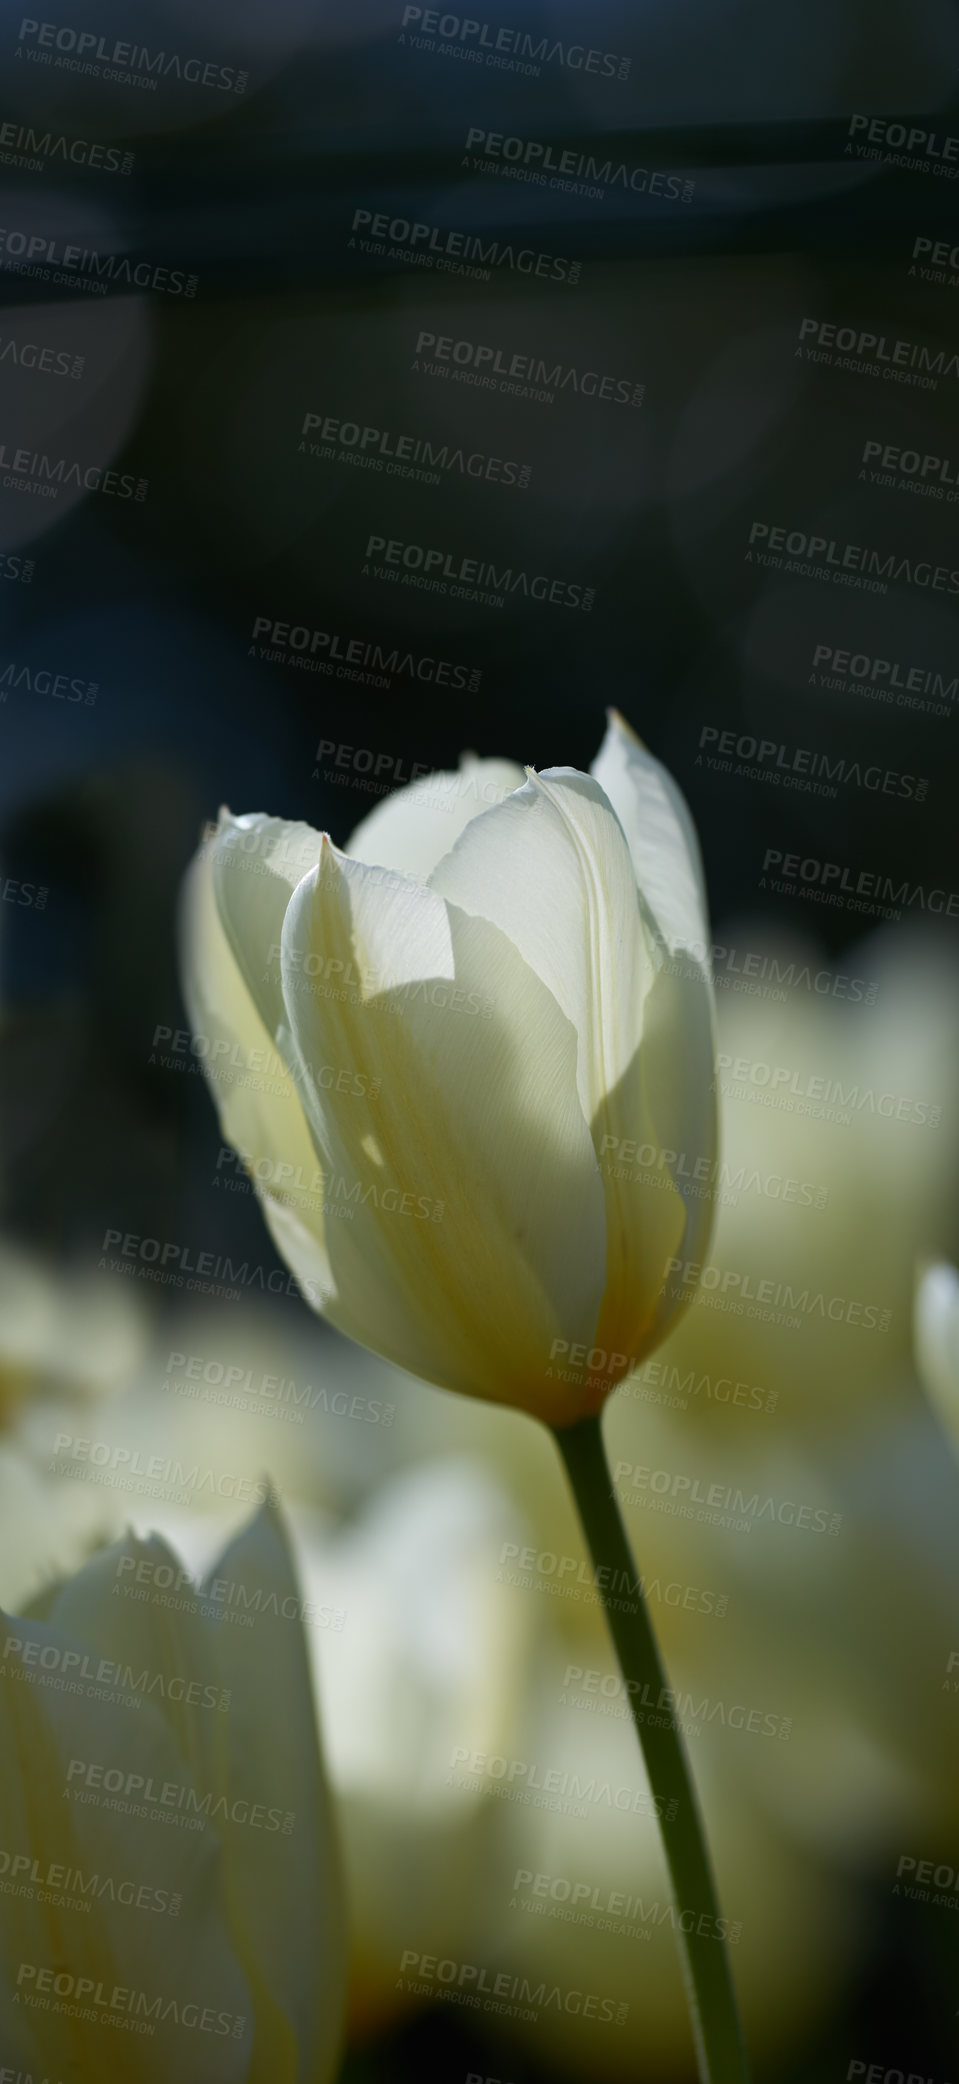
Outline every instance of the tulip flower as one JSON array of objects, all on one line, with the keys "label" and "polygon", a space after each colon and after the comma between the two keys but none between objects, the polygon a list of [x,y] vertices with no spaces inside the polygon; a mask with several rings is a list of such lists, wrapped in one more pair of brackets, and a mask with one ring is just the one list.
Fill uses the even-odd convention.
[{"label": "tulip flower", "polygon": [[450,1770],[453,1750],[464,1743],[492,1754],[520,1755],[538,1643],[537,1618],[504,1582],[499,1564],[505,1539],[517,1529],[508,1498],[474,1458],[442,1455],[414,1465],[378,1487],[368,1506],[333,1533],[304,1519],[297,1527],[305,1594],[347,1611],[344,1627],[316,1631],[317,1682],[330,1776],[335,1792],[351,1911],[350,2008],[363,2034],[412,2006],[396,1971],[405,1948],[476,1959],[488,1883],[491,1840],[502,1819],[490,1819],[490,1800],[479,1780]]},{"label": "tulip flower", "polygon": [[222,816],[217,834],[195,864],[186,902],[185,992],[224,1130],[254,1179],[273,1238],[311,1301],[345,1334],[433,1384],[522,1408],[559,1427],[598,1410],[613,1387],[658,1343],[681,1305],[666,1287],[670,1261],[699,1259],[708,1231],[715,1146],[712,1001],[704,898],[695,832],[675,783],[615,714],[590,776],[565,767],[522,776],[503,761],[465,761],[460,775],[422,779],[376,808],[343,853],[324,835],[262,815]]},{"label": "tulip flower", "polygon": [[338,1872],[296,1588],[283,1527],[270,1502],[220,1557],[212,1577],[197,1587],[162,1540],[130,1538],[100,1551],[78,1575],[42,1593],[27,1618],[0,1617],[0,1812],[0,1937],[4,1960],[0,2044],[11,2073],[163,2084],[173,2075],[214,2084],[327,2084],[335,2070],[345,1985]]},{"label": "tulip flower", "polygon": [[[690,1286],[668,1276],[704,1256],[715,1158],[713,1010],[703,883],[692,820],[673,781],[614,713],[591,775],[559,767],[513,779],[504,763],[465,762],[459,776],[422,779],[375,810],[344,854],[307,826],[227,813],[195,866],[186,904],[186,992],[198,1050],[211,1068],[224,1132],[256,1182],[273,1239],[310,1300],[347,1335],[432,1384],[525,1410],[554,1428],[597,1568],[629,1571],[632,1560],[610,1489],[598,1418],[609,1393],[664,1336]],[[637,1720],[677,1900],[715,1919],[717,1905],[679,1729],[671,1711],[660,1728]],[[699,2072],[707,2084],[741,2084],[746,2069],[725,1953],[696,1935],[682,1938]],[[611,1611],[610,1628],[631,1693],[665,1680],[644,1602],[631,1619]]]}]

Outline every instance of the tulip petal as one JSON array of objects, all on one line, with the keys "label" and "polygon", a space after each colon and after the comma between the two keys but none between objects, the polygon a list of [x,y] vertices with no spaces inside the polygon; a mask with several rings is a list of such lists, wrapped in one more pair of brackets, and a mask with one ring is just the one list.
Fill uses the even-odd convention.
[{"label": "tulip petal", "polygon": [[643,917],[630,855],[616,817],[599,784],[570,768],[531,774],[522,789],[470,825],[432,873],[429,887],[472,915],[484,917],[507,933],[575,1025],[579,1039],[578,1084],[584,1114],[591,1121],[631,1064],[641,1039],[645,998],[654,980],[657,950]]},{"label": "tulip petal", "polygon": [[[659,1161],[666,1146],[656,1113],[656,1057],[648,1039],[647,1011],[666,957],[637,886],[632,860],[615,812],[597,781],[568,768],[531,776],[523,789],[470,825],[430,878],[430,889],[506,931],[573,1022],[578,1036],[578,1089],[602,1170],[606,1196],[608,1283],[595,1343],[608,1352],[638,1358],[646,1348],[662,1294],[666,1265],[682,1238],[687,1217],[668,1165]],[[649,1148],[645,1176],[636,1177],[637,1150]]]},{"label": "tulip petal", "polygon": [[655,759],[617,711],[609,711],[608,728],[591,770],[615,811],[629,846],[638,883],[668,949],[698,947],[704,960],[709,935],[708,914],[700,851],[693,821],[681,792],[668,770]]},{"label": "tulip petal", "polygon": [[[317,1631],[321,1709],[349,1877],[352,1997],[365,2038],[373,2021],[408,2009],[397,1989],[397,1965],[407,1945],[469,1959],[483,1921],[489,1874],[488,1802],[478,1781],[459,1786],[449,1760],[460,1745],[509,1756],[519,1745],[530,1661],[542,1640],[534,1605],[504,1583],[503,1543],[533,1540],[532,1532],[517,1523],[517,1510],[475,1454],[444,1454],[416,1460],[378,1487],[367,1510],[347,1522],[333,1542],[317,1539],[304,1545],[305,1582],[314,1597],[346,1608],[343,1630]],[[415,1911],[411,1908],[410,1875],[415,1873]],[[465,1413],[448,1410],[453,1426]]]},{"label": "tulip petal", "polygon": [[[87,1638],[32,1619],[0,1617],[0,1801],[3,1846],[38,1863],[29,1895],[0,1894],[0,1942],[5,1963],[87,1978],[103,1987],[102,2018],[89,2017],[90,2003],[70,2005],[69,1987],[35,2008],[28,2001],[38,1979],[28,1973],[0,1993],[0,2034],[6,2063],[16,2055],[24,2072],[61,2077],[114,2076],[123,2084],[165,2084],[171,2074],[190,2074],[198,2053],[211,2084],[246,2084],[252,2043],[251,1992],[230,1941],[222,1900],[223,1871],[218,1835],[206,1821],[196,1830],[187,1827],[182,1800],[202,1794],[164,1719],[147,1699],[130,1706],[123,1688],[72,1676],[98,1661]],[[202,2039],[179,2019],[184,2006],[232,2013],[237,2037]],[[125,2019],[161,2000],[153,2035],[119,2030]],[[109,2000],[116,1987],[130,1995],[119,2019]]]},{"label": "tulip petal", "polygon": [[[576,1033],[506,934],[482,920],[470,919],[416,882],[353,861],[327,844],[319,868],[298,886],[283,929],[283,970],[290,1022],[304,1063],[351,1063],[363,1076],[366,1097],[336,1099],[302,1079],[313,1130],[327,1176],[327,1244],[337,1293],[326,1314],[350,1336],[436,1384],[537,1410],[569,1416],[570,1394],[545,1374],[554,1340],[590,1341],[604,1282],[605,1246],[602,1187],[586,1121],[576,1096]],[[336,996],[301,990],[304,947],[353,963],[366,979],[364,989]]]},{"label": "tulip petal", "polygon": [[[684,1258],[698,1262],[705,1256],[715,1205],[713,1192],[717,1141],[715,1081],[715,1011],[710,968],[708,911],[699,845],[689,808],[669,771],[655,759],[615,709],[592,770],[613,805],[629,846],[637,879],[669,954],[647,1003],[644,1019],[649,1101],[664,1147],[686,1158],[675,1180],[687,1210],[681,1248]],[[660,1322],[674,1307],[664,1295],[658,1314]]]},{"label": "tulip petal", "polygon": [[302,822],[289,822],[256,812],[235,818],[222,810],[218,831],[209,851],[217,909],[240,972],[268,1033],[275,1038],[283,1023],[283,1005],[277,953],[286,906],[300,879],[319,859],[324,836]]},{"label": "tulip petal", "polygon": [[346,1976],[346,1924],[339,1852],[315,1717],[314,1696],[301,1601],[283,1522],[270,1498],[219,1557],[206,1588],[217,1586],[233,1619],[253,1613],[252,1629],[224,1622],[214,1629],[218,1683],[231,1691],[229,1717],[208,1714],[202,1726],[209,1779],[247,1809],[256,1803],[294,1818],[289,1830],[229,1821],[222,1828],[231,1932],[253,1992],[257,2034],[248,2084],[318,2084],[333,2077],[342,2029]]},{"label": "tulip petal", "polygon": [[[718,1140],[713,998],[709,974],[682,952],[669,959],[660,972],[646,1002],[643,1045],[644,1099],[650,1121],[655,1123],[659,1165],[669,1172],[686,1213],[675,1237],[670,1256],[701,1263],[706,1255],[716,1204]],[[678,1313],[676,1296],[664,1287],[657,1304],[653,1325],[657,1338]],[[685,1299],[693,1292],[687,1285]]]},{"label": "tulip petal", "polygon": [[421,777],[391,794],[359,823],[344,848],[349,857],[369,864],[384,866],[423,881],[473,818],[523,784],[523,770],[513,762],[497,759],[482,759],[465,752],[458,772],[443,771]]},{"label": "tulip petal", "polygon": [[249,1985],[255,2028],[252,2061],[245,2084],[293,2084],[334,2074],[346,1979],[340,1867],[316,1726],[302,1608],[283,1524],[270,1499],[220,1556],[200,1591],[186,1589],[178,1560],[158,1535],[143,1541],[132,1535],[96,1555],[84,1570],[58,1587],[49,1611],[52,1624],[137,1681],[145,1709],[160,1699],[165,1723],[194,1782],[212,1793],[216,1835],[222,1852],[225,1925]]},{"label": "tulip petal", "polygon": [[[318,1301],[333,1285],[323,1242],[322,1193],[316,1154],[299,1095],[282,1049],[284,1018],[278,959],[274,957],[275,986],[271,987],[270,948],[279,946],[284,911],[304,855],[317,859],[321,840],[307,828],[259,818],[232,820],[224,812],[216,842],[196,857],[185,886],[181,914],[183,989],[194,1036],[202,1039],[204,1068],[218,1112],[224,1139],[243,1157],[275,1243],[309,1297]],[[247,833],[256,841],[256,851],[245,852]]]}]

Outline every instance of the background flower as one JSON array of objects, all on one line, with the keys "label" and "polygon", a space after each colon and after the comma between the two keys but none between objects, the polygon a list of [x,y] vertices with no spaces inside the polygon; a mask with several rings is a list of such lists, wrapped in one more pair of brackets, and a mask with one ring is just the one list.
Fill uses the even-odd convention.
[{"label": "background flower", "polygon": [[915,1339],[917,1363],[923,1384],[953,1444],[959,1439],[959,1274],[954,1266],[940,1262],[926,1267],[918,1281],[915,1306]]},{"label": "background flower", "polygon": [[[218,1558],[212,1578],[190,1588],[177,1558],[157,1536],[102,1548],[78,1575],[40,1593],[29,1618],[6,1620],[1,1678],[5,1700],[4,1843],[36,1886],[1,1893],[4,2043],[22,2064],[98,2070],[113,2062],[130,2079],[159,2080],[174,2066],[194,2067],[199,2046],[210,2079],[325,2079],[333,2076],[338,2049],[345,1969],[338,1867],[288,1547],[275,1510],[268,1504]],[[256,1656],[216,1592],[231,1585],[255,1616]],[[158,2021],[151,2037],[110,2040],[119,2016]]]}]

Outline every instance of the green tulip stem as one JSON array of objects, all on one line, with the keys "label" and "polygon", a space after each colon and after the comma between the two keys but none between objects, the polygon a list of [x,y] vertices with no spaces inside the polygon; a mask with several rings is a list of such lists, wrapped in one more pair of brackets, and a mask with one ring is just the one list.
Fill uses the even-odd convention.
[{"label": "green tulip stem", "polygon": [[[607,1584],[638,1586],[627,1602],[611,1594],[606,1607],[608,1624],[629,1699],[652,1794],[655,1799],[667,1864],[678,1909],[694,1913],[677,1932],[701,2084],[748,2084],[748,2070],[724,1939],[714,1935],[719,1908],[693,1782],[669,1692],[659,1706],[667,1682],[648,1610],[612,1484],[598,1416],[555,1431],[595,1569],[610,1573]],[[655,1701],[654,1713],[647,1717],[643,1701]]]}]

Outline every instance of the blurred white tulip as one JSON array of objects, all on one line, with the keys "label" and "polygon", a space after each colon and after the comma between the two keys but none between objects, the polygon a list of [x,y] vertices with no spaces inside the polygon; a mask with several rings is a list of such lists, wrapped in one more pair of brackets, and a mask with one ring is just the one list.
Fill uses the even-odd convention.
[{"label": "blurred white tulip", "polygon": [[949,1263],[939,1262],[927,1266],[918,1280],[915,1302],[915,1344],[917,1365],[921,1379],[955,1449],[959,1454],[959,1271]]},{"label": "blurred white tulip", "polygon": [[[339,1866],[317,1734],[296,1582],[283,1526],[270,1503],[226,1548],[204,1586],[192,1585],[174,1553],[156,1536],[102,1549],[77,1576],[47,1590],[26,1618],[3,1618],[0,1808],[0,1933],[4,1966],[0,2018],[5,2063],[49,2076],[116,2076],[128,2084],[166,2084],[171,2074],[215,2084],[327,2084],[336,2068],[343,2010],[345,1967]],[[255,1617],[252,1629],[235,1625],[239,1615]]]},{"label": "blurred white tulip", "polygon": [[359,1519],[335,1536],[311,1534],[305,1516],[297,1519],[305,1591],[346,1616],[341,1630],[312,1631],[322,1720],[343,1842],[351,1920],[352,2017],[364,2034],[410,2005],[397,1991],[401,1957],[408,1948],[446,1952],[476,1943],[478,1902],[490,1853],[487,1800],[454,1784],[449,1762],[464,1733],[496,1752],[515,1746],[528,1697],[528,1671],[536,1640],[535,1616],[523,1610],[497,1580],[497,1557],[515,1516],[499,1485],[466,1458],[446,1458],[388,1482]]}]

